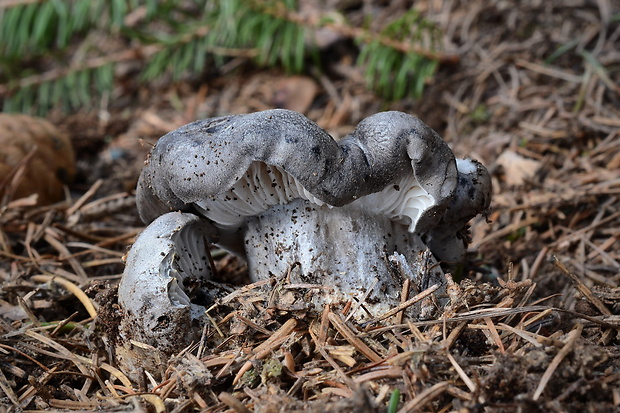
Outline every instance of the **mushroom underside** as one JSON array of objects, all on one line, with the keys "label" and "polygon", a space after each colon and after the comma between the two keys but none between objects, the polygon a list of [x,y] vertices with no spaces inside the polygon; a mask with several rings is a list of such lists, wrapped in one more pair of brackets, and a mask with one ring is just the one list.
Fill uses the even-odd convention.
[{"label": "mushroom underside", "polygon": [[[205,217],[219,229],[218,243],[226,249],[244,255],[246,247],[240,229],[246,225],[246,221],[262,214],[273,208],[289,204],[299,199],[308,201],[308,207],[325,207],[333,211],[348,210],[353,218],[357,215],[363,220],[362,216],[379,216],[407,227],[410,232],[414,232],[416,225],[424,213],[434,206],[436,202],[432,195],[422,188],[413,174],[406,175],[382,190],[357,199],[348,205],[334,207],[320,200],[305,188],[297,179],[276,166],[256,161],[251,163],[244,175],[239,178],[230,189],[194,203],[193,208],[198,214]],[[328,214],[322,214],[326,219],[330,219]],[[313,244],[307,244],[310,249]],[[321,244],[327,246],[327,242]],[[317,220],[319,226],[321,221]]]}]

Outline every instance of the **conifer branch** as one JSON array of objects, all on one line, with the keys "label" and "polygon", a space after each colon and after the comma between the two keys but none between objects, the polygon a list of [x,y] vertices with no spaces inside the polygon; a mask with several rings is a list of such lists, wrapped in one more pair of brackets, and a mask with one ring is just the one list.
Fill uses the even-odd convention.
[{"label": "conifer branch", "polygon": [[[148,82],[170,72],[175,80],[185,73],[200,73],[206,65],[205,59],[211,59],[216,66],[225,64],[227,57],[242,56],[267,66],[281,65],[288,72],[302,72],[310,45],[303,31],[327,28],[345,37],[356,40],[360,48],[359,65],[364,68],[368,85],[386,98],[397,99],[409,94],[420,95],[426,82],[433,74],[438,63],[455,63],[459,57],[433,50],[433,28],[413,11],[396,19],[377,33],[341,22],[330,21],[326,16],[310,17],[295,11],[295,0],[233,0],[189,3],[176,0],[148,0],[144,3],[127,0],[78,0],[56,2],[33,0],[0,0],[0,98],[4,103],[4,110],[30,111],[35,106],[40,113],[60,101],[67,108],[88,105],[92,94],[101,94],[114,88],[114,74],[112,67],[117,63],[135,60],[145,62],[140,80]],[[128,49],[98,55],[85,41],[95,29],[103,36],[133,45]],[[81,36],[88,57],[82,61],[65,66],[52,64],[50,69],[42,73],[30,74],[28,65],[46,62],[42,67],[50,67],[49,61],[61,61],[70,54]],[[134,24],[135,16],[142,20],[140,25]]]},{"label": "conifer branch", "polygon": [[379,33],[372,32],[366,29],[352,26],[343,23],[332,21],[323,16],[319,17],[315,16],[305,16],[297,12],[282,7],[272,6],[266,6],[262,3],[254,0],[252,0],[247,3],[255,9],[278,18],[284,19],[289,21],[306,27],[315,29],[320,27],[327,28],[347,38],[358,39],[366,43],[377,42],[402,53],[413,53],[438,62],[446,64],[455,64],[459,62],[460,56],[453,54],[446,54],[423,48],[415,45],[410,42],[404,42],[395,40]]}]

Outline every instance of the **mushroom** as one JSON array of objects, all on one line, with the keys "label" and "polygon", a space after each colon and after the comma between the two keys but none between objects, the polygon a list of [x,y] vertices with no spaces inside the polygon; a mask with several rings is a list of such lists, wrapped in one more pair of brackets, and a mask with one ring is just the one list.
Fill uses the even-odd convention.
[{"label": "mushroom", "polygon": [[[214,230],[208,222],[193,214],[177,212],[171,212],[153,221],[140,235],[127,255],[126,266],[119,288],[123,308],[127,314],[121,321],[120,330],[123,341],[116,353],[120,363],[130,372],[139,371],[138,367],[151,366],[151,371],[166,354],[171,354],[181,346],[199,337],[206,307],[214,301],[213,295],[218,289],[208,284],[212,276],[212,270],[207,255],[207,239],[214,235]],[[143,346],[132,345],[132,341]]]},{"label": "mushroom", "polygon": [[[386,311],[399,303],[403,279],[413,277],[413,285],[420,289],[427,285],[443,283],[442,271],[432,255],[426,253],[428,246],[439,260],[459,261],[465,254],[465,242],[459,234],[470,219],[488,207],[490,200],[490,178],[485,168],[473,160],[456,160],[448,145],[435,132],[416,117],[396,111],[378,113],[363,120],[351,134],[338,141],[300,113],[279,109],[249,114],[218,117],[193,122],[160,138],[146,162],[138,181],[137,204],[141,220],[150,224],[132,248],[119,291],[119,302],[130,315],[152,302],[171,301],[171,265],[162,265],[158,248],[169,252],[175,242],[178,255],[185,248],[179,242],[203,243],[194,239],[194,233],[247,259],[251,279],[284,278],[291,289],[305,287],[294,306],[319,310],[327,303],[340,305],[356,299],[373,316]],[[208,222],[209,231],[188,231],[188,235],[171,238],[171,230],[181,215],[180,211],[191,216],[192,227],[199,222]],[[150,229],[154,225],[165,229],[167,242],[161,247],[150,243],[159,233]],[[157,291],[133,288],[152,278],[160,279]],[[406,277],[395,263],[404,261],[416,270]],[[195,254],[186,263],[200,258]],[[206,268],[201,260],[198,267]]]}]

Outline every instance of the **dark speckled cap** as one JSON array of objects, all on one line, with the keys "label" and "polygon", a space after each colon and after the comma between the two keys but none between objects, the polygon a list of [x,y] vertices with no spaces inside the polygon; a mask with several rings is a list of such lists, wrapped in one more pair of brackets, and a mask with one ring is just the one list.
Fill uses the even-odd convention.
[{"label": "dark speckled cap", "polygon": [[228,191],[246,172],[252,163],[259,162],[272,166],[289,175],[318,200],[335,207],[346,205],[364,196],[378,192],[412,174],[418,183],[433,199],[434,203],[422,213],[415,227],[416,232],[427,232],[438,221],[454,196],[458,180],[455,158],[447,144],[435,132],[416,117],[400,112],[382,112],[364,119],[351,134],[337,141],[315,123],[298,113],[288,110],[276,109],[256,113],[213,118],[193,122],[163,136],[153,149],[140,177],[137,190],[138,210],[143,221],[149,223],[164,213],[175,210],[192,211],[195,204]]}]

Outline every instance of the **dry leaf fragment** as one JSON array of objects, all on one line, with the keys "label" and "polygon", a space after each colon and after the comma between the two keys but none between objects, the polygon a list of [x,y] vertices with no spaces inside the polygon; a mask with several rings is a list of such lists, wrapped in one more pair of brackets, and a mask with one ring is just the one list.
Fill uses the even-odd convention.
[{"label": "dry leaf fragment", "polygon": [[312,78],[304,76],[292,76],[281,79],[276,85],[274,91],[273,102],[276,107],[287,109],[302,113],[306,113],[310,107],[318,92],[318,87],[316,83]]},{"label": "dry leaf fragment", "polygon": [[526,181],[534,177],[541,165],[541,162],[535,160],[526,158],[510,150],[505,150],[499,157],[496,162],[504,169],[504,178],[507,185],[512,186],[520,186]]}]

